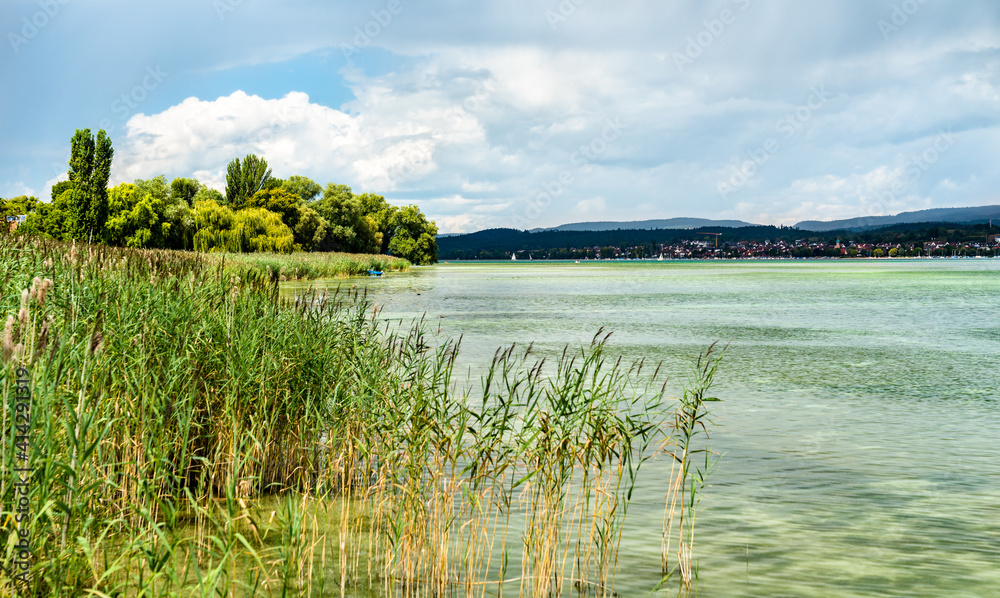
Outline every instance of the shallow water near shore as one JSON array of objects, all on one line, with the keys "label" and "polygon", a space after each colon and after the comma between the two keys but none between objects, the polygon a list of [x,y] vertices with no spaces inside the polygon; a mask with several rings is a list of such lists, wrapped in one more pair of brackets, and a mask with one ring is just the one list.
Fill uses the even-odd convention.
[{"label": "shallow water near shore", "polygon": [[[364,287],[382,309],[381,317],[405,322],[425,315],[428,325],[451,337],[463,336],[458,376],[476,380],[499,345],[534,343],[540,354],[555,354],[565,345],[587,344],[600,328],[613,332],[610,351],[663,364],[673,378],[669,388],[678,392],[692,360],[713,341],[730,344],[717,378],[717,423],[712,446],[723,455],[702,505],[695,548],[700,564],[701,596],[1000,596],[1000,338],[1000,260],[838,261],[450,264],[376,278],[323,281],[319,285]],[[660,578],[660,533],[668,464],[664,462],[647,469],[629,512],[615,588],[623,596],[644,596]],[[287,293],[307,285],[288,285]]]}]

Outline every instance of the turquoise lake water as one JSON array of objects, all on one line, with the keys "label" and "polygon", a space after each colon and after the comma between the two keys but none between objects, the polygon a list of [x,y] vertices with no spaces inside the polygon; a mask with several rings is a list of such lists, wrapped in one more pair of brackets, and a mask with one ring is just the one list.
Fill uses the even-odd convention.
[{"label": "turquoise lake water", "polygon": [[[461,373],[476,378],[500,345],[533,342],[542,354],[588,342],[600,328],[613,332],[610,349],[627,357],[661,361],[680,386],[692,360],[712,342],[730,343],[718,375],[714,448],[723,455],[702,505],[695,548],[700,563],[700,596],[1000,596],[1000,260],[882,260],[878,261],[826,261],[455,264],[415,269],[409,273],[336,283],[366,287],[386,318],[407,321],[425,314],[428,324],[455,338],[462,334]],[[647,481],[630,508],[616,588],[623,596],[643,596],[659,578],[660,534],[666,473],[646,471]]]}]

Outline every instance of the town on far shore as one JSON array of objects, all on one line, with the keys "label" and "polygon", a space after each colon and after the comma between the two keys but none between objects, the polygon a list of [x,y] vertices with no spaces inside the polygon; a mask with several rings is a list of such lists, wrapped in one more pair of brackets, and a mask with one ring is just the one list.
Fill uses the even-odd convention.
[{"label": "town on far shore", "polygon": [[876,230],[816,232],[784,227],[752,227],[725,230],[721,229],[670,230],[563,231],[532,233],[501,229],[466,235],[439,238],[440,260],[618,260],[850,258],[990,258],[1000,256],[1000,235],[991,224],[938,224],[900,225]]}]

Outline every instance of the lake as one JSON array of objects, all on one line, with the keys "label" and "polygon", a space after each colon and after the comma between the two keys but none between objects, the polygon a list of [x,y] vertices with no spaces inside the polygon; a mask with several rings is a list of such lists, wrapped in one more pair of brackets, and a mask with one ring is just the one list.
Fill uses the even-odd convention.
[{"label": "lake", "polygon": [[[663,362],[678,392],[693,359],[713,341],[729,345],[719,372],[713,446],[722,456],[702,505],[695,548],[700,562],[701,596],[1000,596],[1000,260],[939,260],[700,262],[566,262],[446,264],[383,277],[329,283],[364,286],[387,318],[407,321],[425,314],[429,325],[452,337],[462,336],[461,376],[476,379],[500,345],[533,343],[542,354],[554,354],[565,345],[587,344],[600,328],[613,332],[609,349],[627,357]],[[665,473],[647,470],[645,485],[630,508],[615,589],[626,596],[643,596],[658,579]]]}]

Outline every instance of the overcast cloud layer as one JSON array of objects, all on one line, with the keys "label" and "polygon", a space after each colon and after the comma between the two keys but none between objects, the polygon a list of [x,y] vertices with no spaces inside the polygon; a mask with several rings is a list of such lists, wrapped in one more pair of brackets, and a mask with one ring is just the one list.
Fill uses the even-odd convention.
[{"label": "overcast cloud layer", "polygon": [[718,0],[712,1],[504,0],[476,2],[395,0],[347,3],[324,0],[177,0],[165,3],[124,0],[3,0],[0,59],[5,84],[0,91],[0,197],[27,193],[45,197],[66,168],[70,138],[76,128],[108,129],[116,146],[113,183],[154,176],[192,176],[223,190],[225,166],[232,158],[254,152],[265,157],[279,177],[300,174],[382,194],[395,203],[416,203],[448,233],[502,226],[530,228],[584,220],[631,220],[684,216],[740,219],[774,225],[926,208],[1000,204],[1000,5],[994,0]]}]

